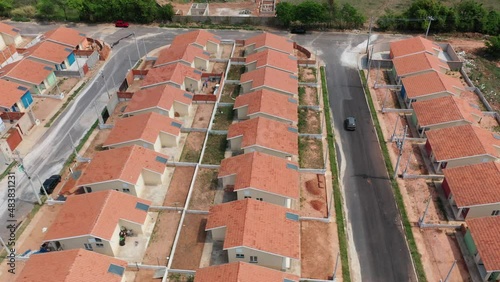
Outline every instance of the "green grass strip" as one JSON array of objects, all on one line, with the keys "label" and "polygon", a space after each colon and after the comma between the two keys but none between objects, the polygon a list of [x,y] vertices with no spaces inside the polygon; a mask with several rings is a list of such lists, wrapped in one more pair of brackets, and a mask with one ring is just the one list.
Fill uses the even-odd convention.
[{"label": "green grass strip", "polygon": [[0,180],[1,180],[9,174],[9,173],[12,169],[12,168],[18,164],[17,161],[12,161],[11,163],[0,176]]},{"label": "green grass strip", "polygon": [[339,183],[338,171],[337,166],[333,127],[332,127],[328,93],[325,68],[321,66],[321,74],[322,90],[324,106],[324,111],[326,123],[327,136],[329,155],[330,166],[332,171],[333,191],[337,229],[342,270],[342,277],[344,282],[348,282],[351,281],[350,270],[348,260],[348,252],[347,239],[345,225],[345,220],[342,199]]},{"label": "green grass strip", "polygon": [[[96,121],[86,133],[80,141],[76,148],[77,153],[84,145],[90,137],[90,136],[92,133],[96,128],[98,126],[99,120],[96,120]],[[67,167],[69,167],[76,157],[75,153],[73,152],[68,158],[64,164],[63,168],[61,169],[60,174],[62,175]]]},{"label": "green grass strip", "polygon": [[45,125],[44,127],[50,127],[52,124],[57,118],[64,110],[75,97],[76,99],[76,97],[86,84],[87,83],[82,83],[68,98],[61,107],[50,119]]},{"label": "green grass strip", "polygon": [[362,81],[363,87],[369,106],[372,118],[375,125],[377,134],[384,158],[386,168],[390,178],[392,188],[393,188],[397,206],[399,210],[403,223],[403,227],[415,268],[418,281],[426,282],[427,281],[420,253],[419,254],[412,230],[412,226],[409,220],[405,207],[403,197],[396,179],[393,177],[394,171],[390,158],[388,148],[384,139],[384,136],[379,122],[374,104],[368,88],[366,79],[364,73],[360,69],[359,74]]}]

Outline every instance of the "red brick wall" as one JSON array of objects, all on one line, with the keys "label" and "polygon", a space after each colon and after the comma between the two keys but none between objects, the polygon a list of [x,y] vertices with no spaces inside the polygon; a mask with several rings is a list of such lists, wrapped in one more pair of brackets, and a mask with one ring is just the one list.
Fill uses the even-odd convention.
[{"label": "red brick wall", "polygon": [[217,97],[216,95],[208,94],[197,94],[193,96],[193,101],[216,101]]},{"label": "red brick wall", "polygon": [[134,93],[135,92],[117,92],[117,94],[118,98],[125,99],[131,99]]},{"label": "red brick wall", "polygon": [[9,147],[12,151],[16,149],[23,139],[21,134],[17,128],[11,128],[8,132],[9,135],[6,140]]},{"label": "red brick wall", "polygon": [[19,120],[24,114],[25,113],[19,112],[1,112],[0,114],[0,118],[3,120]]},{"label": "red brick wall", "polygon": [[294,42],[294,49],[296,49],[303,53],[307,56],[308,59],[309,57],[310,59],[311,55],[310,51]]}]

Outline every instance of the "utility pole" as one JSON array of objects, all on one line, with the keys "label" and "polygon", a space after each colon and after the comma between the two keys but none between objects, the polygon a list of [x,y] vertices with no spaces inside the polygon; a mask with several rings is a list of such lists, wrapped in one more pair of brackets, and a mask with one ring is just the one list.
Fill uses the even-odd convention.
[{"label": "utility pole", "polygon": [[50,198],[45,188],[44,186],[43,188],[43,184],[40,179],[38,175],[38,173],[36,176],[39,183],[42,188],[42,189],[44,193],[48,200]]},{"label": "utility pole", "polygon": [[456,264],[456,260],[455,260],[452,265],[444,281],[444,282],[448,282],[449,276],[450,278],[451,273],[454,268]]},{"label": "utility pole", "polygon": [[383,101],[382,108],[382,113],[384,113],[385,105],[386,101],[388,97],[389,92],[390,92],[388,88],[386,88],[386,93]]},{"label": "utility pole", "polygon": [[338,264],[340,253],[339,251],[336,258],[336,261],[333,274],[333,281],[336,281],[336,275]]},{"label": "utility pole", "polygon": [[147,57],[147,50],[144,39],[142,41],[145,52],[145,55],[143,55]]},{"label": "utility pole", "polygon": [[396,121],[393,133],[391,137],[391,142],[394,142],[395,137],[397,128],[398,126],[399,118],[399,114],[398,117],[396,120]]},{"label": "utility pole", "polygon": [[[368,54],[368,50],[370,42],[371,33],[372,31],[373,17],[371,17],[370,20],[369,29],[367,42],[366,51],[367,56]],[[367,58],[368,60],[368,55]]]},{"label": "utility pole", "polygon": [[431,24],[432,21],[435,20],[432,16],[430,16],[427,18],[429,21],[429,22],[426,33],[425,38],[427,38],[430,28]]},{"label": "utility pole", "polygon": [[[21,165],[21,169],[24,173],[28,179],[31,187],[37,199],[39,205],[42,205],[42,203],[38,193],[35,188],[32,180],[30,175],[27,172],[24,165],[23,159],[20,155],[19,151],[16,150],[15,153],[17,156]],[[43,190],[45,189],[43,188],[42,188]]]},{"label": "utility pole", "polygon": [[424,223],[425,218],[427,214],[429,207],[430,204],[432,200],[432,194],[429,198],[428,202],[427,203],[426,208],[421,218],[419,218],[418,225],[421,227]]},{"label": "utility pole", "polygon": [[408,160],[406,164],[405,168],[403,172],[403,178],[406,173],[409,166],[412,155],[410,154],[408,158]]},{"label": "utility pole", "polygon": [[406,124],[404,131],[402,142],[400,144],[399,149],[399,153],[396,165],[394,171],[393,179],[397,177],[397,173],[400,161],[403,154],[403,150],[406,137],[407,133],[408,126]]},{"label": "utility pole", "polygon": [[138,44],[137,39],[135,32],[131,33],[133,34],[136,46],[138,53],[138,59],[139,61],[141,57]]},{"label": "utility pole", "polygon": [[130,55],[131,54],[127,54],[129,59],[130,69],[134,68],[133,67],[132,62]]},{"label": "utility pole", "polygon": [[108,97],[108,99],[111,99],[111,94],[110,96],[109,90],[107,86],[106,80],[104,75],[103,71],[99,72],[101,73],[101,78],[102,76],[104,86],[106,90]]}]

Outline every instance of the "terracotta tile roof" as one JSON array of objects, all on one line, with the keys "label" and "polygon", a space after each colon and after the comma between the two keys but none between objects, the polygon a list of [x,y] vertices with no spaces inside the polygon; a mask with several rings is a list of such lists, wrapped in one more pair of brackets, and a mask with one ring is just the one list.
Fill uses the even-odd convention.
[{"label": "terracotta tile roof", "polygon": [[286,278],[291,282],[298,282],[300,277],[284,272],[253,264],[242,262],[236,262],[225,264],[212,266],[198,269],[195,276],[194,282],[213,282],[217,281],[232,282],[284,282]]},{"label": "terracotta tile roof", "polygon": [[203,46],[205,47],[209,41],[214,43],[216,44],[220,44],[220,38],[214,34],[209,32],[205,30],[196,30],[194,31],[188,32],[183,34],[177,35],[174,39],[171,45],[172,46],[174,45],[178,47],[183,46],[184,46],[195,43],[198,45]]},{"label": "terracotta tile roof", "polygon": [[298,69],[297,62],[297,58],[291,55],[271,49],[266,50],[251,54],[246,57],[246,65],[251,63],[256,62],[256,68],[267,66],[274,67],[288,72],[297,73]]},{"label": "terracotta tile roof", "polygon": [[0,33],[3,33],[9,35],[13,37],[18,35],[20,32],[21,31],[13,26],[6,24],[2,22],[0,22]]},{"label": "terracotta tile roof", "polygon": [[294,122],[298,122],[298,116],[297,111],[298,105],[297,100],[291,98],[285,95],[265,89],[262,89],[257,91],[238,96],[235,101],[234,105],[234,109],[236,109],[247,106],[248,107],[247,114],[250,116],[254,115],[258,113],[262,113],[288,120]]},{"label": "terracotta tile roof", "polygon": [[396,41],[390,43],[390,48],[393,58],[414,54],[421,53],[425,52],[433,54],[442,50],[440,46],[436,44],[429,40],[419,36],[410,38]]},{"label": "terracotta tile roof", "polygon": [[222,160],[218,175],[219,178],[236,174],[234,190],[238,190],[251,188],[278,195],[285,197],[296,199],[299,197],[299,176],[297,163],[288,161],[282,158],[258,152],[253,152],[228,158]]},{"label": "terracotta tile roof", "polygon": [[49,41],[44,41],[32,47],[27,50],[27,54],[29,57],[33,57],[41,59],[52,62],[57,64],[61,64],[74,50],[69,47],[62,45]]},{"label": "terracotta tile roof", "polygon": [[240,136],[244,136],[241,145],[243,149],[254,145],[294,155],[298,155],[298,143],[297,139],[298,137],[297,128],[280,122],[260,117],[255,118],[230,125],[228,132],[227,138],[230,139]]},{"label": "terracotta tile roof", "polygon": [[143,225],[147,217],[147,212],[137,207],[138,203],[150,206],[151,202],[125,193],[113,190],[109,190],[77,195],[69,196],[54,221],[45,234],[44,241],[55,241],[61,239],[72,237],[90,235],[105,240],[110,240],[119,221],[124,220]]},{"label": "terracotta tile roof", "polygon": [[500,158],[500,150],[494,147],[500,147],[500,136],[497,140],[492,132],[472,125],[462,125],[453,127],[437,129],[426,132],[427,137],[437,161],[444,161],[458,158],[489,154],[497,158]]},{"label": "terracotta tile roof", "polygon": [[298,80],[297,76],[289,73],[272,68],[268,67],[263,67],[250,72],[246,72],[242,74],[240,80],[241,84],[248,82],[252,83],[251,89],[263,86],[293,94],[298,94]]},{"label": "terracotta tile roof", "polygon": [[453,195],[455,201],[458,207],[467,207],[476,205],[480,205],[496,203],[500,203],[500,163],[492,162],[478,164],[446,169],[443,170],[445,178]]},{"label": "terracotta tile roof", "polygon": [[297,212],[281,206],[252,199],[246,199],[221,204],[211,207],[207,221],[206,230],[222,227],[226,227],[226,231],[223,248],[226,249],[240,247],[245,247],[282,256],[296,259],[300,259],[300,225],[298,220],[289,219],[289,215],[293,217]]},{"label": "terracotta tile roof", "polygon": [[7,65],[1,70],[3,71],[0,75],[3,79],[15,78],[22,81],[28,82],[32,84],[38,85],[52,73],[54,69],[53,66],[33,61],[25,58],[19,61]]},{"label": "terracotta tile roof", "polygon": [[144,80],[142,81],[141,86],[142,87],[163,83],[172,82],[179,85],[183,85],[185,77],[189,77],[197,81],[201,80],[201,71],[197,70],[186,65],[181,63],[175,63],[156,68],[150,69]]},{"label": "terracotta tile roof", "polygon": [[114,126],[103,145],[104,147],[120,144],[137,140],[142,140],[151,144],[154,144],[159,137],[160,132],[175,136],[180,136],[180,129],[182,122],[168,117],[155,112],[149,112],[125,118],[121,118],[116,121]]},{"label": "terracotta tile roof", "polygon": [[251,37],[245,40],[245,47],[250,45],[255,44],[255,50],[260,48],[265,47],[273,49],[289,54],[294,54],[294,45],[292,41],[285,37],[265,32],[264,33]]},{"label": "terracotta tile roof", "polygon": [[9,81],[0,79],[0,106],[7,108],[10,108],[21,99],[21,98],[29,89],[26,87],[21,85],[14,82]]},{"label": "terracotta tile roof", "polygon": [[85,40],[86,40],[86,35],[74,29],[68,28],[62,26],[55,29],[48,31],[44,34],[46,40],[52,41],[60,44],[67,45],[72,48],[74,48]]},{"label": "terracotta tile roof", "polygon": [[158,153],[152,150],[134,145],[133,146],[123,147],[110,150],[101,151],[96,153],[78,181],[78,186],[89,185],[94,183],[98,183],[110,181],[119,180],[135,185],[144,168],[162,175],[166,167],[165,163],[160,162],[157,157],[168,159],[166,155]]},{"label": "terracotta tile roof", "polygon": [[210,54],[201,48],[191,44],[190,45],[184,46],[171,45],[169,48],[160,51],[159,55],[155,63],[155,67],[161,66],[161,65],[170,63],[178,61],[183,61],[192,64],[195,58],[199,58],[205,60],[209,60]]},{"label": "terracotta tile roof", "polygon": [[434,71],[431,72],[429,72],[417,75],[402,78],[402,83],[406,91],[407,96],[410,98],[417,98],[426,96],[432,94],[444,92],[448,92],[451,94],[457,94],[457,91],[466,91],[463,85],[459,79]]},{"label": "terracotta tile roof", "polygon": [[127,262],[113,257],[82,249],[73,249],[67,250],[37,254],[30,256],[24,267],[16,280],[18,282],[42,282],[51,281],[86,282],[90,281],[97,282],[120,282],[124,276],[113,273],[109,271],[111,264],[125,269],[127,266]]},{"label": "terracotta tile roof", "polygon": [[500,216],[491,216],[493,217],[474,218],[476,219],[466,220],[466,224],[467,224],[479,254],[484,264],[485,269],[488,271],[500,271]]},{"label": "terracotta tile roof", "polygon": [[131,113],[142,110],[155,108],[159,108],[168,111],[172,109],[174,102],[177,102],[182,104],[191,105],[193,97],[193,94],[187,92],[179,88],[169,85],[161,85],[157,86],[144,89],[140,90],[134,93],[125,110],[125,114]]},{"label": "terracotta tile roof", "polygon": [[393,59],[393,64],[395,69],[398,76],[404,76],[412,74],[419,72],[428,71],[432,71],[432,70],[440,72],[444,69],[449,70],[449,66],[444,62],[440,61],[438,57],[424,53],[417,54],[398,58]]},{"label": "terracotta tile roof", "polygon": [[419,125],[424,127],[444,123],[463,120],[467,121],[470,123],[476,123],[474,116],[479,117],[483,116],[481,110],[468,103],[466,100],[453,96],[448,96],[429,100],[414,102],[412,106],[418,121]]}]

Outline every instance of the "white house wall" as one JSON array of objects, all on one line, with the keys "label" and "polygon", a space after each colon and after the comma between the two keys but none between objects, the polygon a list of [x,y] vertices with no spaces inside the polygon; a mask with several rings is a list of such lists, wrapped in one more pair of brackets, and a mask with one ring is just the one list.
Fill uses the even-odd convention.
[{"label": "white house wall", "polygon": [[476,206],[470,207],[470,208],[467,214],[466,219],[471,219],[481,217],[487,217],[492,216],[492,212],[495,211],[499,211],[500,209],[500,203],[493,203],[495,204]]},{"label": "white house wall", "polygon": [[246,197],[250,197],[254,199],[258,199],[256,198],[262,199],[262,201],[278,205],[285,207],[287,206],[287,198],[279,195],[272,194],[262,191],[251,189],[242,189],[236,191],[238,200],[246,199],[244,198]]},{"label": "white house wall", "polygon": [[282,270],[283,262],[284,258],[280,256],[275,255],[259,251],[243,247],[240,248],[245,258],[236,258],[237,248],[233,248],[228,250],[228,257],[229,263],[241,261],[245,262],[250,263],[250,256],[257,256],[258,262],[254,264],[274,269],[278,270]]}]

